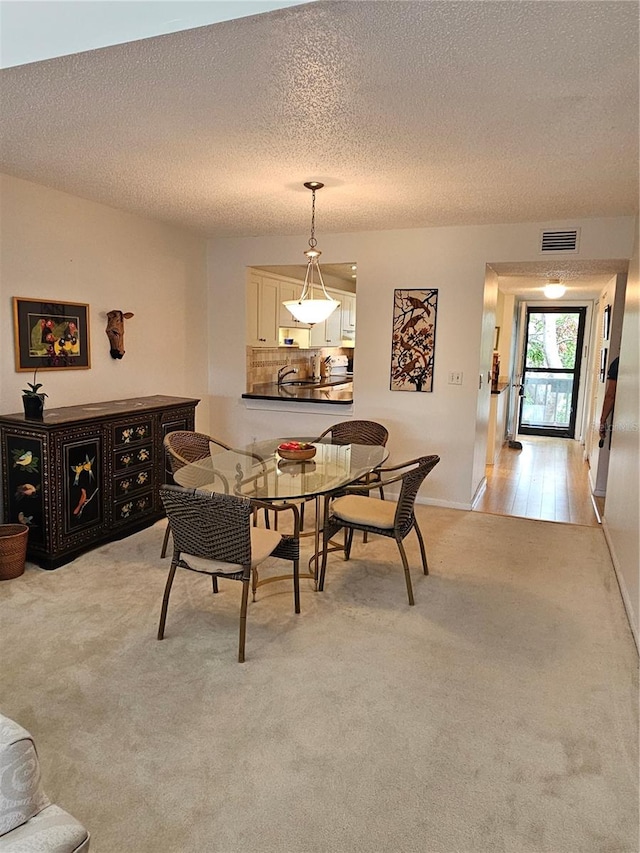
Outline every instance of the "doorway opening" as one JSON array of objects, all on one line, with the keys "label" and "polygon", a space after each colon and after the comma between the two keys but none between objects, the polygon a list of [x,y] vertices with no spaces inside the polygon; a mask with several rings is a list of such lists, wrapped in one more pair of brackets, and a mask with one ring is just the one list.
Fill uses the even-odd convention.
[{"label": "doorway opening", "polygon": [[522,395],[520,399],[518,432],[523,435],[575,438],[577,409],[586,315],[586,307],[528,307],[526,314],[526,325],[522,377]]},{"label": "doorway opening", "polygon": [[[491,306],[495,303],[495,326],[500,327],[500,336],[492,342],[499,352],[501,380],[509,385],[501,395],[492,394],[492,400],[503,402],[490,406],[483,481],[478,481],[472,507],[480,511],[583,524],[598,523],[593,501],[595,465],[600,463],[597,432],[592,426],[602,404],[604,381],[598,381],[598,370],[603,368],[603,355],[617,354],[624,307],[624,291],[628,262],[623,260],[586,261],[565,259],[556,262],[540,261],[487,263],[485,294],[487,312],[483,328],[483,341],[489,337]],[[577,314],[580,336],[576,340],[573,360],[560,357],[560,365],[526,359],[527,312],[541,314],[543,308],[566,314]],[[571,381],[562,401],[551,387],[546,400],[541,389],[537,400],[530,385],[545,379],[552,380],[565,373]],[[568,288],[563,297],[550,303],[542,293],[548,278],[561,278]],[[526,410],[519,394],[525,394],[523,373],[527,373],[529,395]],[[612,306],[608,324],[602,315],[607,304]],[[489,355],[483,363],[487,371],[491,363]],[[492,426],[498,439],[490,442]],[[545,401],[551,412],[545,412]],[[543,406],[535,411],[531,406]]]}]

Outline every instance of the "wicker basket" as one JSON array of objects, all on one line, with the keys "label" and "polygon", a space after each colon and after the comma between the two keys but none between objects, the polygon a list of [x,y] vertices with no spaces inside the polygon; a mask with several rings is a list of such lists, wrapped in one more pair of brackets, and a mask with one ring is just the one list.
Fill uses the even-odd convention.
[{"label": "wicker basket", "polygon": [[0,580],[4,580],[16,578],[24,573],[26,556],[28,534],[29,530],[28,526],[21,524],[0,524]]}]

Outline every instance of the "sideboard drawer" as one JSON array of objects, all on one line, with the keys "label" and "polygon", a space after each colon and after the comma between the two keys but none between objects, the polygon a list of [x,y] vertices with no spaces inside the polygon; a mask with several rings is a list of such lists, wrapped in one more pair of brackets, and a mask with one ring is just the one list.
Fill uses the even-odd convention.
[{"label": "sideboard drawer", "polygon": [[133,447],[114,452],[114,469],[116,473],[147,464],[153,459],[153,444],[144,444],[138,447]]},{"label": "sideboard drawer", "polygon": [[114,428],[114,448],[126,446],[141,441],[149,441],[152,436],[152,423],[150,419],[146,419],[124,424],[120,424]]},{"label": "sideboard drawer", "polygon": [[153,469],[149,467],[136,472],[132,471],[114,478],[114,496],[116,500],[137,494],[148,489],[153,483]]},{"label": "sideboard drawer", "polygon": [[128,523],[153,512],[153,495],[151,491],[138,495],[133,495],[123,500],[115,502],[114,509],[114,524],[118,525]]}]

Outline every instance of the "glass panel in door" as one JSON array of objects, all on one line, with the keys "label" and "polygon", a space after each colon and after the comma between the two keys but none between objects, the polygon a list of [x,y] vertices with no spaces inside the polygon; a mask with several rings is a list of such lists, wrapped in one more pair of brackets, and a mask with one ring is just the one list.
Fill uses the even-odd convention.
[{"label": "glass panel in door", "polygon": [[554,308],[527,308],[527,333],[525,349],[519,432],[525,434],[574,437],[586,308]]}]

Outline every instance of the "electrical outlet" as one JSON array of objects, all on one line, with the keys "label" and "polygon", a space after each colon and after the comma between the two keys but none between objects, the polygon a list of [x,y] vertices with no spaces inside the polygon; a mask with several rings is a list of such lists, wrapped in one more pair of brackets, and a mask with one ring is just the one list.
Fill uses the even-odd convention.
[{"label": "electrical outlet", "polygon": [[449,372],[449,384],[458,385],[462,385],[463,373],[459,371]]}]

